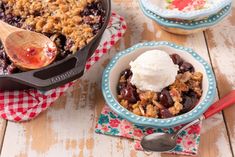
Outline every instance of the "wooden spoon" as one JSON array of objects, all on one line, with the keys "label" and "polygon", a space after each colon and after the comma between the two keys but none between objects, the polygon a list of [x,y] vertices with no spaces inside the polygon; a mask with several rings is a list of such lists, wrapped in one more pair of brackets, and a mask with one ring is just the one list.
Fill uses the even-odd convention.
[{"label": "wooden spoon", "polygon": [[57,53],[57,49],[54,43],[49,38],[42,34],[30,31],[25,30],[15,27],[12,26],[0,20],[0,38],[5,49],[6,53],[15,66],[24,71],[32,70],[41,68],[46,66],[53,62],[55,60]]}]

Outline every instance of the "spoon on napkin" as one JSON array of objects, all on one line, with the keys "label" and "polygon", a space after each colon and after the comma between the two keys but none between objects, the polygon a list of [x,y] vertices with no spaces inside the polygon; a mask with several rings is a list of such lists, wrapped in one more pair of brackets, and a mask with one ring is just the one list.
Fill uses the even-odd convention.
[{"label": "spoon on napkin", "polygon": [[54,43],[49,38],[42,34],[18,28],[10,25],[0,20],[0,38],[4,47],[6,53],[9,58],[15,66],[16,66],[23,71],[25,71],[37,69],[44,67],[50,64],[55,60],[57,53],[57,49]]},{"label": "spoon on napkin", "polygon": [[202,116],[195,120],[191,122],[184,126],[180,129],[174,133],[171,134],[167,133],[155,133],[148,135],[144,136],[141,141],[141,145],[144,150],[147,151],[153,151],[160,152],[169,151],[175,148],[177,143],[176,141],[178,137],[179,134],[184,130],[192,125],[193,125],[203,120],[204,119],[206,119],[219,112],[223,110],[223,109],[232,105],[235,104],[235,90],[233,90],[225,96],[216,102],[212,104]]}]

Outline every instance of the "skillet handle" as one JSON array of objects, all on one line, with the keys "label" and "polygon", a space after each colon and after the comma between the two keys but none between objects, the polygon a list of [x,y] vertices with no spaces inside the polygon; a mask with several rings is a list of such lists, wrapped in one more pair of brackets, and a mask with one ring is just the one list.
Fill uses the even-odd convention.
[{"label": "skillet handle", "polygon": [[230,91],[227,95],[226,95],[222,98],[216,102],[211,106],[210,106],[208,110],[203,114],[205,118],[206,119],[215,114],[216,113],[220,112],[221,111],[227,107],[231,106],[231,105],[235,104],[235,90]]},{"label": "skillet handle", "polygon": [[[64,68],[60,66],[62,65],[58,65],[57,69],[57,73],[53,75],[55,66],[50,66],[38,71],[34,72],[24,73],[20,73],[14,77],[17,81],[28,86],[41,90],[49,90],[72,81],[82,76],[83,75],[87,59],[88,59],[88,52],[86,52],[90,50],[90,46],[87,50],[87,48],[78,52],[76,56],[68,57],[66,59],[66,65],[63,66],[65,66],[71,64],[69,68],[66,69],[66,71],[62,70],[60,70]],[[45,73],[48,77],[44,78]]]}]

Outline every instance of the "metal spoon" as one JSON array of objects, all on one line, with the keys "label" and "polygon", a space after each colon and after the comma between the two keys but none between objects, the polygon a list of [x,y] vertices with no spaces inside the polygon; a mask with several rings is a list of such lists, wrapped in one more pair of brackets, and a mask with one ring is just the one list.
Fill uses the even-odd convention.
[{"label": "metal spoon", "polygon": [[4,47],[6,53],[11,61],[19,68],[24,71],[42,68],[43,67],[48,65],[54,61],[56,57],[57,53],[57,50],[55,44],[46,36],[42,34],[30,31],[25,30],[15,27],[12,26],[0,20],[0,38]]},{"label": "metal spoon", "polygon": [[141,141],[141,145],[144,150],[147,151],[153,151],[160,152],[169,151],[175,148],[177,143],[176,142],[177,139],[179,134],[184,130],[192,125],[193,125],[201,121],[210,117],[216,113],[223,110],[225,108],[230,106],[231,105],[235,104],[235,90],[233,90],[221,99],[210,106],[208,110],[199,118],[189,123],[180,129],[176,132],[172,134],[166,133],[155,133],[148,135],[144,136]]}]

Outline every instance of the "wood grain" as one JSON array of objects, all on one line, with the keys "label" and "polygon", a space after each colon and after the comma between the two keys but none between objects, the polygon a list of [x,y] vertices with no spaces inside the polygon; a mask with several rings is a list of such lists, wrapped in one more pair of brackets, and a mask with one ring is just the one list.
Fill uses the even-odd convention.
[{"label": "wood grain", "polygon": [[[94,133],[96,122],[105,103],[101,93],[100,83],[103,69],[115,53],[137,43],[152,40],[165,40],[174,42],[178,44],[193,48],[198,53],[210,63],[210,60],[203,32],[188,36],[184,36],[174,35],[161,30],[157,24],[143,15],[139,8],[136,0],[113,0],[113,10],[125,17],[128,25],[128,29],[123,39],[106,55],[79,80],[74,87],[70,88],[60,99],[55,102],[53,106],[34,120],[29,122],[16,124],[16,123],[9,122],[7,126],[1,157],[9,157],[13,156],[24,157],[58,156],[87,157],[93,156],[98,157],[110,156],[117,157],[141,157],[145,156],[154,157],[177,157],[174,155],[154,153],[148,156],[143,152],[135,151],[133,147],[133,141],[131,140],[100,135]],[[228,157],[232,156],[228,138],[222,114],[218,114],[203,122],[203,127],[201,139],[201,143],[198,157]],[[209,43],[215,47],[220,44],[213,39],[210,34],[214,35],[213,30],[206,36],[212,40]],[[231,127],[235,123],[230,119]],[[216,63],[213,59],[211,63]],[[223,144],[223,149],[220,148]]]},{"label": "wood grain", "polygon": [[4,139],[5,132],[6,128],[7,122],[6,120],[0,119],[0,148],[1,150]]},{"label": "wood grain", "polygon": [[[212,63],[216,77],[218,86],[219,94],[221,97],[223,96],[231,90],[235,88],[235,33],[235,5],[233,2],[233,6],[232,11],[229,17],[225,20],[215,27],[206,31],[206,38],[208,43],[208,47],[210,54]],[[233,154],[235,154],[235,113],[234,115],[235,110],[235,106],[232,106],[224,110],[224,114],[227,125],[232,146]]]}]

